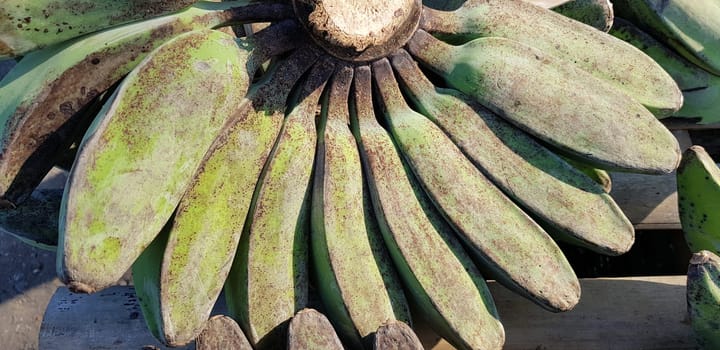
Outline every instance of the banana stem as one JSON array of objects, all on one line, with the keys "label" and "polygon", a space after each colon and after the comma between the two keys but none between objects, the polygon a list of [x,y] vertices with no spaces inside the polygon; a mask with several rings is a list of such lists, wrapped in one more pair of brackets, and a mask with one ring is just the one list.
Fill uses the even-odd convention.
[{"label": "banana stem", "polygon": [[424,30],[418,29],[411,39],[407,43],[406,48],[409,52],[424,64],[440,75],[446,76],[450,74],[454,67],[452,58],[455,51],[455,47],[440,41]]}]

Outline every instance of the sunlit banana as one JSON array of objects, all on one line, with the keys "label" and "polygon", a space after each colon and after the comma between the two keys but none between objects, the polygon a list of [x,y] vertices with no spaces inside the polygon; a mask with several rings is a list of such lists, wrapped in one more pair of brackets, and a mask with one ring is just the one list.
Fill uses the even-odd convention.
[{"label": "sunlit banana", "polygon": [[670,46],[687,59],[718,76],[720,72],[720,22],[716,19],[720,18],[720,3],[714,0],[613,0],[616,15],[630,21],[659,40]]},{"label": "sunlit banana", "polygon": [[720,348],[720,325],[718,321],[720,317],[720,257],[715,253],[706,250],[702,250],[692,255],[687,274],[687,304],[690,321],[697,342],[701,349],[709,350]]},{"label": "sunlit banana", "polygon": [[578,67],[607,83],[640,102],[658,116],[667,116],[681,107],[682,97],[675,83],[654,61],[632,46],[591,27],[549,10],[518,0],[468,0],[459,9],[451,12],[437,11],[425,8],[421,28],[436,36],[454,43],[463,43],[479,37],[504,37],[534,47],[548,55],[554,56],[570,65]]},{"label": "sunlit banana", "polygon": [[676,173],[678,200],[678,207],[681,223],[687,244],[692,252],[698,252],[702,250],[708,250],[720,254],[720,169],[703,147],[695,145],[689,148],[684,152],[682,161]]},{"label": "sunlit banana", "polygon": [[356,107],[352,117],[352,126],[359,143],[365,172],[367,176],[374,208],[384,239],[409,295],[417,307],[418,314],[427,319],[435,330],[455,346],[461,349],[500,349],[504,341],[504,330],[499,321],[493,300],[481,275],[461,246],[453,231],[431,207],[422,190],[412,178],[411,170],[405,167],[388,132],[379,125],[375,118],[372,102],[370,70],[368,66],[356,68],[354,100]]},{"label": "sunlit banana", "polygon": [[353,69],[346,66],[336,72],[324,104],[319,130],[314,172],[311,215],[312,228],[311,242],[319,293],[328,316],[341,338],[353,349],[371,345],[373,333],[387,320],[394,319],[410,322],[408,307],[397,276],[379,232],[362,171],[361,162],[356,142],[350,130],[347,99],[352,81]]},{"label": "sunlit banana", "polygon": [[341,342],[327,318],[321,313],[313,309],[303,309],[296,314],[292,319],[289,326],[287,341],[287,350],[304,350],[308,349],[327,350],[342,350],[343,346]]},{"label": "sunlit banana", "polygon": [[[651,173],[668,173],[676,168],[680,157],[679,145],[675,137],[649,112],[633,99],[603,84],[586,72],[533,48],[512,40],[497,37],[476,39],[461,46],[449,46],[419,29],[407,45],[410,52],[431,69],[442,75],[449,84],[472,97],[493,111],[522,129],[561,150],[599,168]],[[552,86],[552,89],[540,89],[541,86]]]},{"label": "sunlit banana", "polygon": [[618,17],[609,33],[639,48],[663,67],[677,83],[683,94],[684,102],[682,108],[672,116],[681,117],[700,118],[699,123],[703,124],[716,122],[720,121],[720,77],[711,74],[682,57],[672,49],[641,30],[633,24]]},{"label": "sunlit banana", "polygon": [[[307,81],[299,92],[297,104],[288,115],[272,152],[258,181],[235,260],[232,276],[227,285],[227,299],[234,310],[234,314],[244,328],[251,343],[260,348],[283,348],[287,323],[295,313],[306,306],[308,301],[308,256],[310,180],[316,145],[315,115],[321,93],[335,67],[326,59],[310,70]],[[289,74],[278,75],[286,80]]]},{"label": "sunlit banana", "polygon": [[[13,204],[27,197],[38,184],[53,165],[53,157],[70,145],[71,135],[81,129],[91,115],[82,112],[91,101],[126,75],[154,49],[171,38],[187,31],[221,24],[228,21],[240,21],[248,15],[262,13],[246,2],[233,2],[234,6],[246,5],[246,13],[232,16],[226,11],[244,9],[220,4],[200,4],[178,13],[142,22],[124,25],[30,53],[0,82],[0,143],[0,196]],[[282,24],[265,34],[252,39],[240,39],[244,50],[258,43],[262,46],[277,51],[286,50],[298,41],[292,23]],[[268,55],[258,55],[266,59]]]},{"label": "sunlit banana", "polygon": [[624,253],[631,247],[634,240],[633,226],[608,194],[595,182],[529,136],[506,122],[481,106],[469,103],[466,97],[451,89],[436,89],[405,51],[392,56],[393,64],[407,93],[423,113],[441,128],[473,163],[499,188],[509,197],[564,238],[600,252],[614,255]]},{"label": "sunlit banana", "polygon": [[84,139],[70,174],[61,207],[59,230],[58,276],[74,290],[89,292],[103,288],[117,281],[160,230],[174,210],[208,148],[244,95],[251,74],[246,65],[251,52],[239,47],[233,37],[217,31],[203,30],[181,35],[158,48],[128,76],[100,112]]},{"label": "sunlit banana", "polygon": [[468,246],[470,251],[497,280],[536,303],[550,310],[559,311],[572,309],[579,299],[580,293],[579,283],[566,258],[549,236],[519,208],[488,180],[462,153],[444,133],[441,129],[424,116],[410,109],[403,98],[389,65],[386,61],[379,61],[373,65],[373,73],[383,104],[383,113],[399,149],[439,210]]},{"label": "sunlit banana", "polygon": [[[225,17],[230,16],[229,12],[243,12],[237,8],[253,3],[251,0],[233,1],[216,4],[212,2],[192,0],[137,1],[89,0],[70,1],[40,0],[30,2],[22,0],[4,0],[0,6],[0,16],[3,20],[0,24],[0,58],[18,56],[25,53],[114,26],[135,21],[152,18],[178,11],[196,3],[195,8],[225,10]],[[277,5],[272,10],[274,19],[289,17],[292,12],[288,5],[276,0]],[[251,13],[253,18],[260,17],[259,13],[245,10],[244,18]],[[266,1],[264,8],[270,10],[270,2]]]},{"label": "sunlit banana", "polygon": [[[169,236],[162,261],[159,285],[160,304],[161,340],[166,344],[173,346],[183,345],[193,340],[203,328],[228,276],[236,251],[257,179],[277,137],[283,123],[286,100],[294,84],[312,63],[317,55],[317,51],[301,49],[296,51],[286,60],[280,62],[263,80],[251,88],[248,96],[232,115],[215,143],[211,146],[178,205],[177,211],[169,228]],[[234,298],[228,298],[231,314],[237,317],[237,305]]]}]

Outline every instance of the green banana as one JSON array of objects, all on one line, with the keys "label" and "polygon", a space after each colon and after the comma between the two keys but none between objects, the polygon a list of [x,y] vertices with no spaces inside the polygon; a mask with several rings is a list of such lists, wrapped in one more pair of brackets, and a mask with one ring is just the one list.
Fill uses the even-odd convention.
[{"label": "green banana", "polygon": [[[46,47],[88,34],[123,24],[151,19],[170,14],[177,14],[191,5],[197,10],[212,11],[221,14],[225,22],[231,17],[237,17],[231,21],[252,19],[256,20],[288,18],[292,16],[292,8],[281,1],[263,1],[245,0],[216,3],[207,1],[185,0],[122,1],[106,0],[76,0],[72,1],[42,0],[31,1],[19,0],[5,0],[0,5],[0,18],[4,18],[0,25],[0,59],[10,57],[20,56],[32,51]],[[208,28],[215,25],[208,23]]]},{"label": "green banana", "polygon": [[362,171],[360,158],[355,140],[349,128],[349,114],[347,101],[353,73],[352,68],[344,66],[337,71],[324,101],[318,137],[313,181],[311,215],[311,244],[319,292],[328,316],[341,338],[352,348],[370,347],[374,333],[382,323],[390,319],[398,319],[409,323],[410,316],[403,292],[379,232]]},{"label": "green banana", "polygon": [[442,129],[483,174],[507,195],[562,237],[575,241],[586,247],[606,254],[617,255],[628,251],[634,242],[634,228],[614,201],[596,182],[524,133],[481,106],[468,102],[467,98],[454,90],[435,88],[405,50],[392,56],[392,62],[406,93],[415,103],[420,111]]},{"label": "green banana", "polygon": [[[99,95],[125,76],[153,50],[171,38],[187,31],[220,25],[227,22],[245,20],[251,15],[263,15],[268,18],[272,18],[247,1],[211,4],[202,3],[175,14],[109,29],[71,41],[30,53],[0,82],[0,139],[0,193],[7,202],[16,203],[27,197],[51,168],[58,153],[70,146],[70,135],[82,129],[89,115],[80,112]],[[267,34],[251,39],[240,39],[243,46],[251,46],[258,42],[268,45],[273,40],[268,40],[268,35],[279,42],[272,47],[290,46],[297,41],[297,35],[279,35],[288,32],[293,23],[285,23]],[[246,14],[238,11],[245,9]]]},{"label": "green banana", "polygon": [[612,3],[608,0],[572,0],[551,8],[555,12],[559,13],[565,16],[586,24],[604,32],[608,32],[612,26],[614,18],[614,13]]},{"label": "green banana", "polygon": [[578,170],[583,173],[594,181],[601,186],[606,193],[610,193],[612,188],[612,179],[610,175],[606,170],[600,169],[594,167],[584,163],[571,158],[563,157],[563,159]]},{"label": "green banana", "polygon": [[438,214],[430,211],[431,204],[413,178],[411,172],[403,163],[388,132],[375,119],[372,102],[370,69],[367,65],[355,68],[354,110],[352,114],[352,126],[360,148],[365,173],[367,177],[374,209],[383,237],[411,299],[417,307],[417,312],[430,322],[435,331],[459,349],[500,349],[504,341],[504,331],[485,281],[460,244],[451,228],[445,224]]},{"label": "green banana", "polygon": [[[680,152],[677,140],[651,113],[630,97],[604,84],[586,72],[533,48],[508,39],[493,37],[476,39],[461,46],[450,46],[419,29],[407,44],[408,50],[424,64],[444,77],[449,84],[472,97],[488,108],[524,130],[564,152],[598,168],[660,174],[672,172],[679,164]],[[543,86],[552,86],[552,89],[538,89]]]},{"label": "green banana", "polygon": [[441,129],[424,116],[414,111],[407,105],[395,80],[392,69],[386,61],[379,61],[373,65],[373,73],[382,103],[383,115],[398,147],[435,205],[468,246],[470,251],[498,281],[543,307],[553,311],[565,311],[573,308],[581,296],[579,283],[570,265],[553,240],[519,208],[486,178],[445,134]]},{"label": "green banana", "polygon": [[90,292],[101,289],[117,281],[161,229],[180,200],[204,154],[244,95],[254,67],[245,67],[253,53],[250,47],[241,48],[232,36],[212,30],[200,30],[181,35],[160,46],[129,74],[100,112],[85,136],[70,174],[61,206],[59,230],[58,276],[71,288],[78,291]]},{"label": "green banana", "polygon": [[714,74],[720,75],[720,21],[720,3],[714,0],[613,0],[616,15],[630,21],[646,32],[674,49],[688,60]]},{"label": "green banana", "polygon": [[643,31],[633,24],[620,18],[616,18],[614,25],[609,33],[639,48],[663,67],[677,83],[683,94],[684,102],[682,108],[672,115],[678,117],[700,118],[699,123],[703,124],[716,122],[720,121],[720,77],[709,73],[696,65],[688,61],[670,48]]},{"label": "green banana", "polygon": [[[176,213],[169,229],[169,236],[163,259],[159,282],[161,333],[163,343],[173,346],[183,345],[193,340],[203,328],[229,274],[236,252],[258,177],[282,126],[286,101],[294,84],[318,56],[314,50],[299,49],[277,65],[261,82],[251,87],[248,95],[240,104],[206,154],[177,207]],[[227,179],[232,179],[232,186],[227,185]],[[235,304],[231,304],[230,311],[235,311]]]},{"label": "green banana", "polygon": [[713,252],[702,250],[692,256],[689,265],[687,276],[687,306],[692,329],[696,340],[701,349],[711,350],[720,348],[720,325],[718,321],[720,317],[720,258]]},{"label": "green banana", "polygon": [[702,146],[693,145],[684,152],[682,161],[676,173],[678,200],[678,210],[686,242],[693,253],[702,250],[708,250],[716,253],[720,253],[720,169]]},{"label": "green banana", "polygon": [[327,318],[321,313],[313,309],[303,309],[296,314],[290,321],[287,338],[288,350],[306,350],[310,349],[319,350],[340,350],[344,349],[341,342]]},{"label": "green banana", "polygon": [[406,324],[399,321],[389,321],[389,322],[381,326],[376,332],[375,340],[373,346],[373,350],[422,350],[424,349],[418,337],[413,330],[413,329]]},{"label": "green banana", "polygon": [[[311,70],[300,94],[300,99],[287,117],[272,152],[258,181],[235,260],[234,268],[226,290],[226,297],[233,310],[233,315],[237,318],[252,344],[259,348],[284,348],[285,332],[288,320],[298,311],[306,306],[308,301],[308,279],[307,272],[309,225],[308,209],[310,194],[309,187],[316,147],[315,113],[321,93],[334,68],[331,62],[323,60]],[[288,79],[288,74],[283,74],[281,79]]]},{"label": "green banana", "polygon": [[204,329],[197,337],[195,343],[195,350],[216,350],[221,349],[244,350],[252,350],[252,347],[236,321],[230,317],[225,315],[215,315],[209,319]]},{"label": "green banana", "polygon": [[[679,109],[682,104],[682,96],[674,81],[657,63],[629,44],[586,25],[549,10],[518,0],[468,0],[458,10],[450,12],[437,11],[425,8],[420,27],[439,38],[455,43],[463,43],[479,37],[502,37],[514,40],[533,47],[569,64],[584,70],[615,89],[634,98],[658,116],[667,116]],[[594,82],[589,85],[593,87],[602,83]]]}]

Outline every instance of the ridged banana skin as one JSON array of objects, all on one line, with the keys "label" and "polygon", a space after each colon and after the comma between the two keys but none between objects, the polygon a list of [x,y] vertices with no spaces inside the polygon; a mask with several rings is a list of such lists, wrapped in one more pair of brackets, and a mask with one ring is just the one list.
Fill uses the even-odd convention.
[{"label": "ridged banana skin", "polygon": [[0,83],[0,146],[0,191],[5,200],[15,203],[22,201],[39,183],[52,166],[54,157],[69,146],[70,135],[86,122],[81,112],[91,101],[126,75],[153,50],[171,38],[187,31],[219,25],[225,21],[227,16],[219,5],[215,7],[193,7],[175,14],[138,23],[132,23],[100,32],[72,41],[30,53]]},{"label": "ridged banana skin", "polygon": [[59,1],[55,0],[36,0],[32,1],[18,0],[4,0],[0,6],[0,16],[3,20],[0,24],[0,58],[18,56],[30,51],[121,24],[158,16],[174,12],[193,4],[195,0],[130,1],[100,0]]},{"label": "ridged banana skin", "polygon": [[687,299],[688,311],[692,328],[697,342],[701,349],[709,350],[720,348],[720,305],[720,258],[713,252],[704,250],[692,255],[690,262],[687,277]]},{"label": "ridged banana skin", "polygon": [[415,103],[420,111],[442,129],[479,170],[509,197],[563,237],[569,237],[592,250],[612,255],[621,254],[629,250],[634,241],[634,228],[611,197],[594,181],[528,135],[481,106],[467,103],[468,98],[452,90],[435,88],[405,50],[392,56],[392,62],[406,93]]},{"label": "ridged banana skin", "polygon": [[479,37],[502,37],[514,40],[537,49],[582,69],[621,92],[637,100],[658,116],[668,116],[682,106],[682,95],[673,80],[658,64],[634,47],[594,28],[549,10],[518,0],[469,0],[464,3],[463,7],[453,12],[443,12],[425,9],[420,26],[432,34],[455,43],[466,42]]},{"label": "ridged banana skin", "polygon": [[372,210],[372,205],[362,171],[362,167],[357,145],[349,125],[349,114],[347,101],[353,73],[352,68],[345,66],[336,72],[326,99],[318,139],[313,179],[311,215],[311,248],[319,292],[328,317],[343,341],[351,348],[371,347],[373,333],[387,320],[396,319],[409,323],[410,317],[408,306],[397,275],[384,244]]},{"label": "ridged banana skin", "polygon": [[201,332],[222,289],[232,265],[258,178],[282,127],[287,98],[294,84],[312,63],[317,56],[317,52],[303,49],[295,52],[285,61],[279,62],[277,69],[268,74],[261,83],[252,87],[247,97],[236,110],[206,154],[180,202],[173,220],[162,266],[160,286],[162,330],[163,341],[170,346],[179,346],[189,343]]},{"label": "ridged banana skin", "polygon": [[702,146],[693,145],[684,152],[682,162],[676,173],[678,200],[678,207],[681,224],[688,246],[693,253],[702,250],[708,250],[714,252],[720,252],[720,169]]},{"label": "ridged banana skin", "polygon": [[251,52],[240,48],[233,37],[217,31],[203,30],[180,35],[158,48],[131,72],[99,114],[83,140],[68,180],[61,206],[59,230],[58,276],[74,290],[89,292],[101,289],[117,281],[160,230],[176,207],[210,145],[245,94],[250,77],[245,65]]},{"label": "ridged banana skin", "polygon": [[687,59],[716,75],[720,75],[720,21],[720,3],[714,0],[672,0],[668,1],[652,0],[613,0],[617,15],[630,21],[659,40],[670,46]]},{"label": "ridged banana skin", "polygon": [[367,177],[374,209],[384,239],[394,263],[419,314],[429,321],[435,330],[458,349],[501,349],[504,342],[504,331],[499,319],[492,297],[482,276],[460,244],[451,228],[436,213],[432,220],[424,210],[432,205],[425,197],[425,208],[417,198],[424,195],[416,182],[410,180],[413,176],[410,170],[406,168],[388,132],[376,122],[372,104],[370,68],[366,66],[356,67],[354,97],[357,112],[352,114],[352,126],[360,147],[365,173]]},{"label": "ridged banana skin", "polygon": [[373,65],[373,75],[382,102],[384,118],[400,151],[435,205],[466,244],[470,252],[496,280],[541,306],[552,311],[565,311],[573,308],[580,299],[580,286],[572,268],[554,241],[532,220],[483,175],[440,128],[427,118],[408,107],[395,80],[391,68],[379,63]]},{"label": "ridged banana skin", "polygon": [[[476,39],[461,46],[447,45],[419,29],[407,44],[408,51],[431,69],[443,76],[450,85],[467,94],[497,114],[534,136],[562,151],[598,168],[656,174],[670,173],[678,166],[681,152],[676,138],[643,106],[628,96],[601,83],[588,73],[531,47],[512,40],[497,37]],[[552,89],[540,88],[552,85]]]},{"label": "ridged banana skin", "polygon": [[286,118],[278,139],[259,179],[240,243],[231,285],[226,289],[244,329],[251,343],[258,348],[284,348],[285,334],[287,323],[295,313],[308,305],[309,218],[310,184],[315,152],[317,133],[315,125],[315,116],[321,93],[334,68],[326,59],[314,66],[300,92],[300,99]]},{"label": "ridged banana skin", "polygon": [[650,34],[646,33],[632,23],[620,18],[616,18],[614,25],[609,33],[639,48],[664,68],[677,83],[682,91],[684,100],[683,107],[672,115],[676,117],[700,118],[699,124],[711,123],[720,121],[720,77],[712,74],[690,62],[669,47],[654,38]]}]

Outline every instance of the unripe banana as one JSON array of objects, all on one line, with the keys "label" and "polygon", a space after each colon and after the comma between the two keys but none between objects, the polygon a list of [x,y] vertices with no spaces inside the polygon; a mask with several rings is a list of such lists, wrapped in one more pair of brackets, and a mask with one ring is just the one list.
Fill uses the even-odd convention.
[{"label": "unripe banana", "polygon": [[312,226],[311,241],[319,292],[327,314],[341,338],[352,348],[371,347],[373,335],[380,325],[391,319],[398,319],[409,323],[410,317],[407,303],[388,253],[383,243],[372,208],[356,142],[349,128],[348,96],[353,74],[353,69],[344,65],[335,75],[325,101],[319,130],[314,172],[311,217]]},{"label": "unripe banana", "polygon": [[[246,14],[231,16],[227,11],[235,8],[219,4],[200,4],[175,14],[109,29],[71,41],[30,53],[0,82],[0,139],[0,193],[4,200],[16,204],[28,196],[54,164],[54,159],[59,153],[69,147],[74,133],[82,132],[93,115],[82,113],[92,101],[125,76],[134,68],[153,50],[168,40],[184,32],[219,25],[233,18],[241,19],[258,12],[253,5],[247,5]],[[282,24],[265,35],[258,34],[257,38],[241,39],[241,45],[250,46],[258,44],[274,48],[285,48],[294,46],[297,41],[296,32],[287,27],[297,25],[293,22]]]},{"label": "unripe banana", "polygon": [[303,309],[296,314],[290,322],[287,341],[288,345],[287,350],[307,350],[311,349],[322,350],[343,350],[343,346],[328,319],[321,313],[313,309]]},{"label": "unripe banana", "polygon": [[422,350],[424,349],[418,337],[413,330],[413,329],[406,324],[399,321],[390,321],[383,325],[377,330],[373,346],[373,350]]},{"label": "unripe banana", "polygon": [[687,305],[692,329],[698,344],[703,350],[710,350],[720,348],[720,314],[720,258],[714,253],[704,250],[692,255],[687,274]]},{"label": "unripe banana", "polygon": [[565,16],[586,24],[604,32],[609,31],[612,26],[614,19],[614,13],[612,3],[608,0],[572,0],[551,8],[555,12],[559,13]]},{"label": "unripe banana", "polygon": [[573,308],[579,300],[580,294],[579,282],[567,260],[553,240],[531,219],[484,176],[438,126],[424,116],[414,111],[407,106],[390,68],[379,63],[373,65],[373,73],[383,105],[383,115],[398,147],[435,205],[466,244],[471,254],[491,273],[491,277],[543,307],[553,311],[565,311]]},{"label": "unripe banana", "polygon": [[528,135],[514,127],[483,107],[469,101],[467,97],[453,90],[435,88],[407,53],[403,51],[392,56],[392,61],[406,92],[424,114],[441,128],[484,175],[529,213],[562,237],[599,252],[615,255],[628,251],[634,242],[634,228],[611,197],[594,181]]},{"label": "unripe banana", "polygon": [[459,349],[492,349],[501,348],[504,341],[504,330],[499,320],[492,297],[482,276],[460,244],[453,231],[434,210],[431,204],[414,178],[409,168],[405,166],[388,132],[379,125],[375,118],[372,102],[370,69],[366,66],[356,68],[354,101],[355,111],[352,115],[352,126],[359,143],[365,172],[367,177],[375,213],[386,245],[405,285],[409,297],[417,306],[416,310],[438,333]]},{"label": "unripe banana", "polygon": [[[533,48],[511,40],[497,37],[476,39],[460,46],[449,46],[419,29],[407,44],[409,51],[424,64],[444,77],[449,84],[472,97],[491,110],[519,127],[562,151],[599,168],[662,174],[672,172],[679,164],[680,152],[677,140],[651,113],[630,97],[602,83],[586,72]],[[553,86],[543,90],[542,86]]]},{"label": "unripe banana", "polygon": [[708,250],[716,253],[720,252],[720,169],[703,147],[695,145],[690,147],[684,152],[682,162],[676,173],[678,200],[678,210],[686,242],[693,253],[702,250]]},{"label": "unripe banana", "polygon": [[[310,181],[316,146],[315,114],[322,91],[334,68],[329,60],[323,60],[310,70],[307,81],[299,92],[300,99],[286,118],[272,152],[257,182],[253,201],[247,217],[231,274],[226,285],[226,299],[252,344],[257,348],[284,348],[285,334],[287,323],[295,313],[306,306],[308,301],[308,262]],[[289,73],[277,75],[280,79],[289,80]],[[236,184],[238,176],[231,176]]]},{"label": "unripe banana", "polygon": [[632,22],[646,32],[674,49],[688,60],[716,75],[720,75],[720,20],[720,2],[713,0],[613,0],[615,10],[617,15]]},{"label": "unripe banana", "polygon": [[[532,5],[520,0],[467,0],[459,10],[451,12],[434,11],[426,8],[423,13],[421,28],[442,39],[454,43],[463,43],[479,37],[503,37],[534,47],[548,55],[555,56],[569,66],[579,67],[614,89],[630,96],[641,103],[658,116],[668,116],[682,106],[682,95],[671,77],[656,63],[639,50],[624,42],[584,24],[547,9]],[[558,84],[547,82],[542,86]],[[595,87],[599,82],[589,84]]]},{"label": "unripe banana", "polygon": [[61,207],[59,230],[58,276],[74,290],[89,292],[101,289],[116,282],[158,233],[175,209],[207,150],[244,95],[252,72],[246,64],[252,55],[252,47],[240,47],[232,36],[216,31],[202,30],[187,33],[172,39],[156,50],[130,73],[103,108],[85,136],[69,177]]}]

